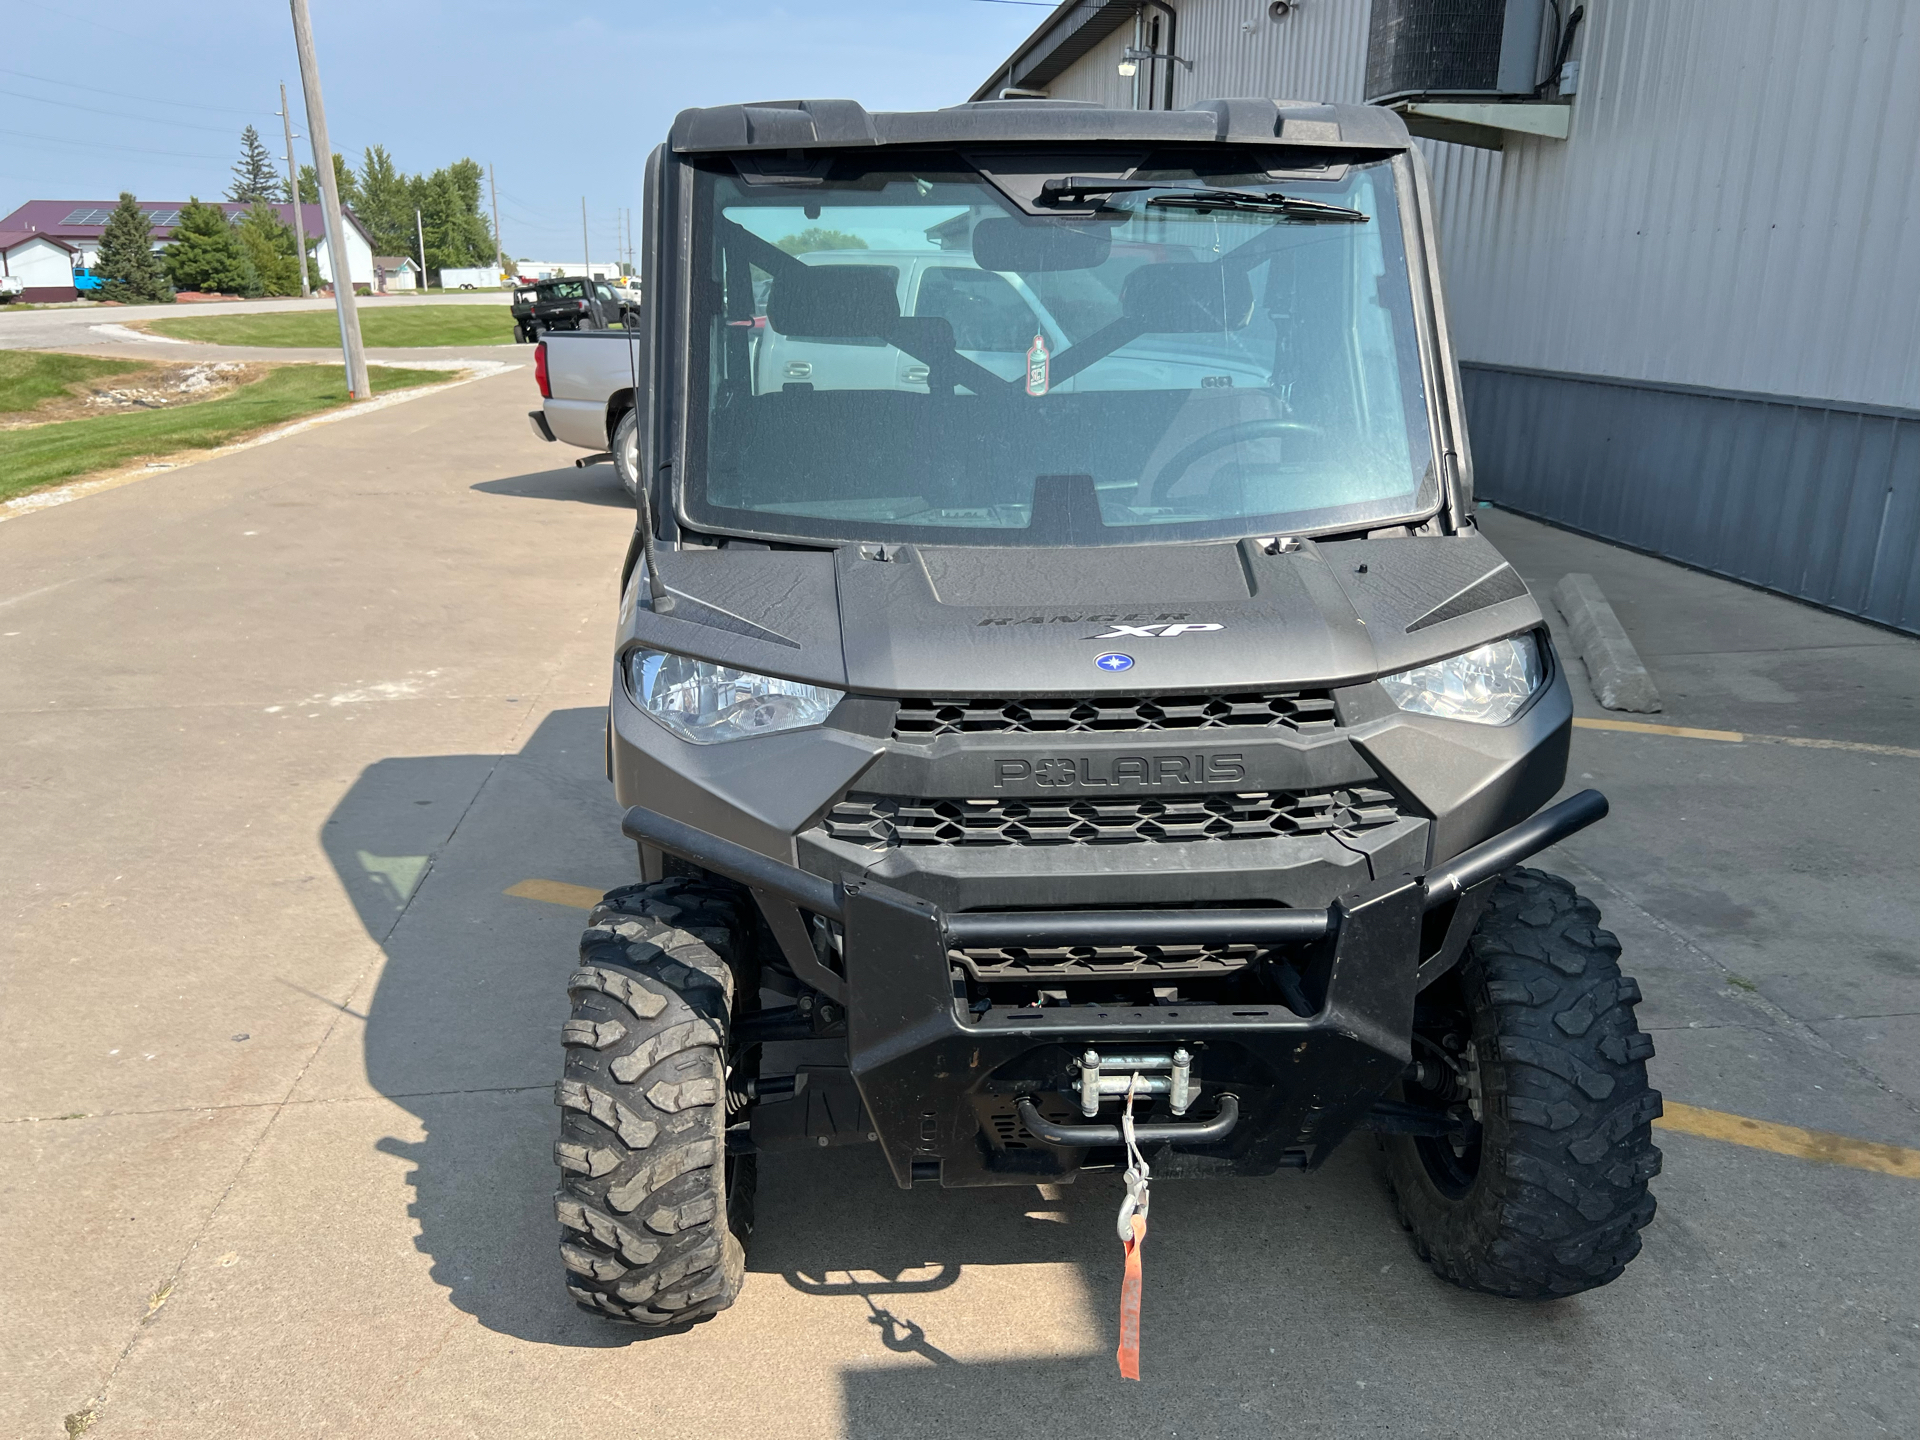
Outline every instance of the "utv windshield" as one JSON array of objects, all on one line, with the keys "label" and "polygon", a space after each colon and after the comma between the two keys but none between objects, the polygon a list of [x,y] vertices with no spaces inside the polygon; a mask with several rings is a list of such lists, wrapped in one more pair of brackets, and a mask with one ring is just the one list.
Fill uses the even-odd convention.
[{"label": "utv windshield", "polygon": [[722,162],[696,172],[683,507],[696,526],[780,537],[996,544],[1117,544],[1349,528],[1414,515],[1435,503],[1430,430],[1391,163],[1302,167],[1277,152],[1239,158],[1053,156],[1060,169],[1007,176],[991,157],[834,158],[801,175],[761,176]]}]

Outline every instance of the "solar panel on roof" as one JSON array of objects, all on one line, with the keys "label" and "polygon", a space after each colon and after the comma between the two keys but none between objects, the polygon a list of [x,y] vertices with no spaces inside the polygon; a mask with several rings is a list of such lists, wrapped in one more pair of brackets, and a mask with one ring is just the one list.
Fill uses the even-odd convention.
[{"label": "solar panel on roof", "polygon": [[170,226],[177,223],[180,213],[179,210],[158,210],[145,212],[150,225],[163,226]]},{"label": "solar panel on roof", "polygon": [[88,225],[105,223],[103,218],[111,212],[90,208],[73,210],[61,223],[68,225]]}]

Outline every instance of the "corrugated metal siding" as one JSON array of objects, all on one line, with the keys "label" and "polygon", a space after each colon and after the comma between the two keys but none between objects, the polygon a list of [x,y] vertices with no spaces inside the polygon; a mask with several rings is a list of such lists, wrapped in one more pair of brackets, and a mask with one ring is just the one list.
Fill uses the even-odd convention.
[{"label": "corrugated metal siding", "polygon": [[1575,53],[1585,60],[1569,142],[1518,139],[1503,152],[1430,145],[1450,304],[1464,360],[1920,409],[1920,82],[1920,9],[1909,0],[1854,0],[1827,6],[1784,0],[1592,0]]},{"label": "corrugated metal siding", "polygon": [[1643,385],[1468,365],[1462,370],[1480,494],[1514,509],[1901,629],[1920,633],[1920,417],[1862,413],[1848,408],[1658,389]]},{"label": "corrugated metal siding", "polygon": [[1116,70],[1123,51],[1133,43],[1133,25],[1129,22],[1092,48],[1087,54],[1047,86],[1050,97],[1062,99],[1092,100],[1114,108],[1129,108],[1132,103],[1132,81],[1119,76]]},{"label": "corrugated metal siding", "polygon": [[[1179,54],[1196,62],[1192,71],[1176,66],[1174,98],[1176,109],[1201,99],[1250,96],[1357,103],[1362,97],[1370,0],[1313,0],[1281,21],[1272,21],[1259,0],[1188,0],[1176,4]],[[1129,23],[1048,86],[1054,98],[1087,99],[1124,107],[1131,105],[1132,82],[1116,74],[1122,51],[1134,42]]]},{"label": "corrugated metal siding", "polygon": [[1177,5],[1180,54],[1196,60],[1194,72],[1178,69],[1175,92],[1176,107],[1204,98],[1258,96],[1282,99],[1357,103],[1363,99],[1366,44],[1371,7],[1368,0],[1309,0],[1281,21],[1270,20],[1265,4],[1252,0],[1193,0]]}]

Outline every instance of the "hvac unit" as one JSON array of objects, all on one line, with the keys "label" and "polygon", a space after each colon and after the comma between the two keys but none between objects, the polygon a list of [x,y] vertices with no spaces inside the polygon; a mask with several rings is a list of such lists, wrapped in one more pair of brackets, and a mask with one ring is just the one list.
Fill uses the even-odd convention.
[{"label": "hvac unit", "polygon": [[1545,47],[1552,39],[1543,35],[1548,0],[1373,0],[1367,52],[1366,99],[1375,104],[1434,98],[1487,102],[1531,98],[1535,93]]}]

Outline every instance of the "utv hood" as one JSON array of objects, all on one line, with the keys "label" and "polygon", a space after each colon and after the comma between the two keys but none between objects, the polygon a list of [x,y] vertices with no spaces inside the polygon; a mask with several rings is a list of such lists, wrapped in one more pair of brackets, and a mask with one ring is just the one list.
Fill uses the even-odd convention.
[{"label": "utv hood", "polygon": [[622,639],[747,669],[869,694],[1136,693],[1297,689],[1351,684],[1462,651],[1541,623],[1540,610],[1517,575],[1475,530],[1460,536],[1315,543],[1276,553],[1260,541],[1098,548],[860,545],[829,552],[735,548],[662,552],[661,574],[676,603],[669,614],[656,614],[644,603],[645,583],[636,570],[622,610]]}]

